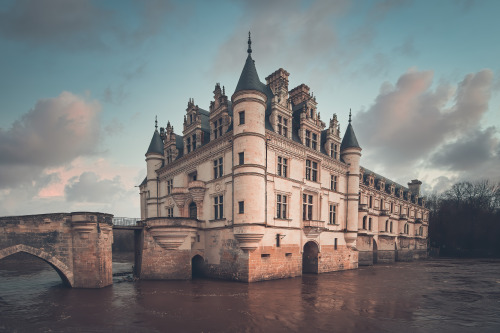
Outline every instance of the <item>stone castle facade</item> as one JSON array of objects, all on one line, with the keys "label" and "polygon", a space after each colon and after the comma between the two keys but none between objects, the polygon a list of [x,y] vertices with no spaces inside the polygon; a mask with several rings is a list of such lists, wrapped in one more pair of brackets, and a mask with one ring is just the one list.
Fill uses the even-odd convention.
[{"label": "stone castle facade", "polygon": [[428,211],[419,195],[420,182],[414,179],[406,188],[360,166],[361,152],[350,118],[345,133],[341,138],[339,122],[335,114],[326,125],[321,119],[315,98],[304,83],[289,91],[288,82],[289,73],[281,68],[266,77],[266,84],[260,81],[252,56],[250,37],[248,55],[234,93],[229,97],[219,84],[215,84],[214,97],[208,111],[202,109],[190,99],[187,106],[182,135],[176,134],[169,122],[165,128],[156,129],[146,154],[147,175],[140,186],[141,217],[143,229],[136,239],[136,248],[143,249],[136,257],[136,273],[143,279],[187,279],[198,273],[211,277],[249,282],[356,268],[361,265],[425,257],[427,252]]}]

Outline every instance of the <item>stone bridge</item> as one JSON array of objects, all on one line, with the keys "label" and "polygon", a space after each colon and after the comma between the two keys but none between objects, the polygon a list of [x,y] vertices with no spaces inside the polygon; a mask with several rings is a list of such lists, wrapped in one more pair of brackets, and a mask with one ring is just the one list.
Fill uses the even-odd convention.
[{"label": "stone bridge", "polygon": [[22,216],[0,217],[0,259],[19,252],[24,252],[40,258],[50,264],[57,272],[65,284],[77,288],[101,288],[112,284],[112,248],[113,236],[112,215],[103,213],[75,212]]}]

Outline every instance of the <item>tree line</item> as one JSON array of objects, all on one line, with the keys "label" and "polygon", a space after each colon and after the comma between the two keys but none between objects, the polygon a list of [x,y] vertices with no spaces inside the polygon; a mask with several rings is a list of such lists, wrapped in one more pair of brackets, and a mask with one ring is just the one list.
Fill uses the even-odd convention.
[{"label": "tree line", "polygon": [[487,180],[473,182],[465,181],[454,184],[450,189],[441,194],[433,194],[427,197],[427,205],[430,210],[429,221],[429,235],[431,247],[438,248],[441,256],[491,256],[500,257],[500,183],[493,183]]}]

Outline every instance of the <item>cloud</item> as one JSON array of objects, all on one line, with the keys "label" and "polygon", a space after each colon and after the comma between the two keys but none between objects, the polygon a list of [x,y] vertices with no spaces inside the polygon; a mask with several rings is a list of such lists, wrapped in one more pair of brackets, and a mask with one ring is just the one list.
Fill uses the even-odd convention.
[{"label": "cloud", "polygon": [[496,131],[495,127],[490,127],[485,130],[477,129],[471,133],[466,133],[456,141],[442,146],[439,151],[432,155],[430,161],[433,166],[449,168],[453,170],[464,171],[472,171],[484,163],[484,162],[497,157],[497,153],[500,147],[498,138],[496,136]]},{"label": "cloud", "polygon": [[394,49],[395,52],[404,56],[413,57],[418,55],[420,53],[415,49],[414,42],[414,38],[412,37],[408,37],[403,44],[396,47]]},{"label": "cloud", "polygon": [[155,0],[134,3],[136,7],[132,12],[134,16],[119,16],[119,12],[105,8],[99,1],[83,0],[21,0],[13,2],[10,7],[0,13],[0,34],[9,39],[23,42],[31,46],[44,46],[48,44],[63,49],[72,51],[106,49],[116,43],[123,45],[138,45],[150,37],[158,34],[161,28],[166,23],[166,17],[173,9],[169,1]]},{"label": "cloud", "polygon": [[39,100],[33,109],[14,122],[9,129],[0,128],[0,188],[14,186],[22,182],[29,182],[37,177],[45,168],[58,166],[70,162],[80,156],[96,154],[101,135],[100,115],[100,105],[95,101],[89,101],[84,98],[68,92],[62,92],[58,97]]},{"label": "cloud", "polygon": [[[491,70],[486,69],[473,74],[469,74],[456,86],[439,84],[433,88],[433,72],[411,70],[401,76],[395,85],[388,83],[383,84],[379,94],[370,108],[355,115],[353,122],[360,144],[364,150],[363,163],[379,165],[390,174],[400,177],[404,176],[409,177],[408,173],[416,172],[416,167],[424,165],[432,156],[434,165],[444,166],[459,171],[470,165],[462,159],[458,158],[457,153],[489,139],[492,145],[494,129],[480,131],[480,121],[487,110],[491,94],[493,75]],[[476,132],[476,141],[472,140],[466,136]]]},{"label": "cloud", "polygon": [[69,180],[68,184],[66,185],[64,189],[67,201],[90,202],[110,202],[120,194],[124,189],[120,181],[120,177],[116,176],[113,180],[101,179],[95,172],[84,172],[79,177],[75,177]]}]

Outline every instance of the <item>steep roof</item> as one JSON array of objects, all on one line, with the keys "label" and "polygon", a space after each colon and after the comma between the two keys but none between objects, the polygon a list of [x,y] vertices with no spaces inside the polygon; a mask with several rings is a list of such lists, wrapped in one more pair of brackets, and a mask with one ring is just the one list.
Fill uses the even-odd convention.
[{"label": "steep roof", "polygon": [[349,120],[347,128],[342,141],[340,149],[341,151],[348,148],[361,148],[359,145],[354,132],[353,128],[351,124],[351,110],[349,113]]},{"label": "steep roof", "polygon": [[249,52],[244,66],[234,93],[245,90],[254,90],[259,91],[265,93],[263,85],[260,80],[254,62]]},{"label": "steep roof", "polygon": [[157,129],[156,129],[151,140],[151,142],[147,151],[146,154],[154,153],[162,155],[164,155],[163,148],[163,142]]}]

